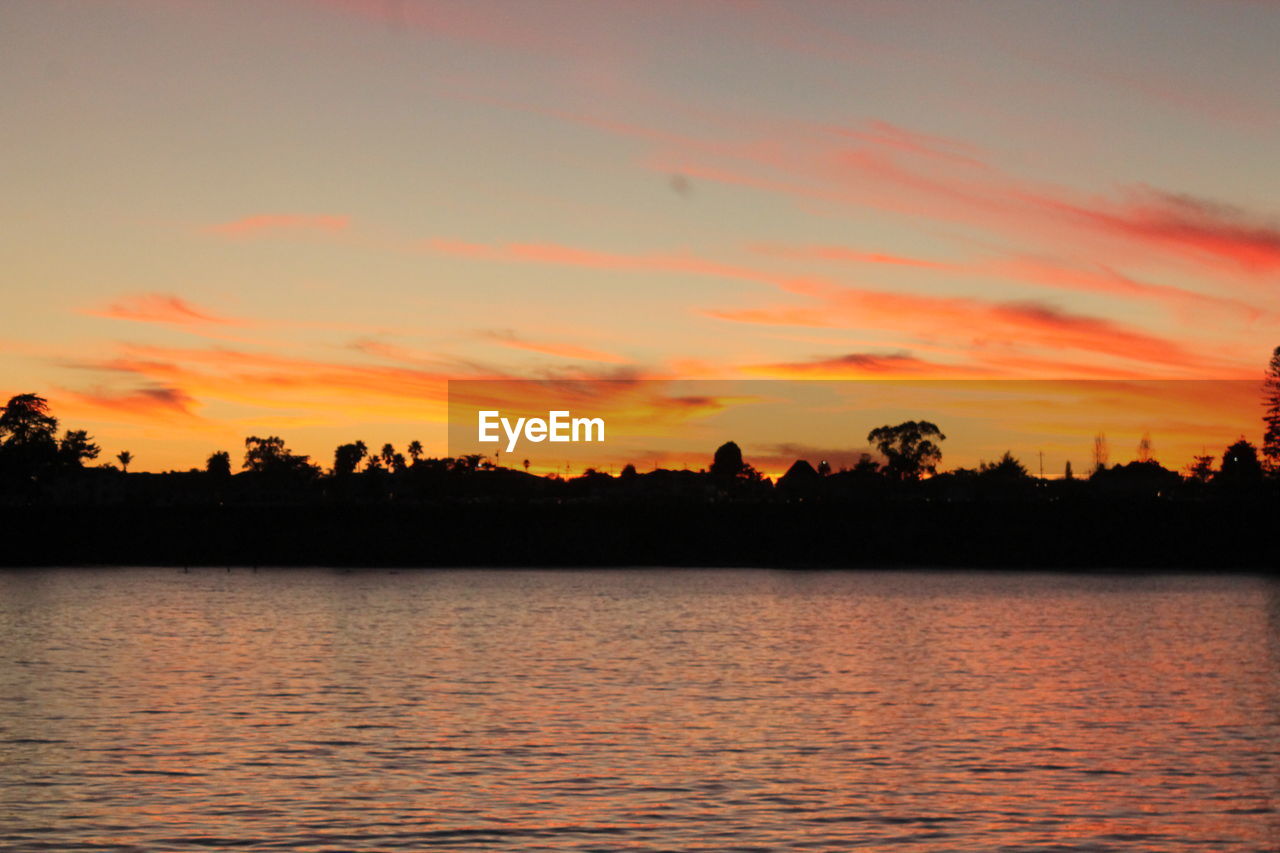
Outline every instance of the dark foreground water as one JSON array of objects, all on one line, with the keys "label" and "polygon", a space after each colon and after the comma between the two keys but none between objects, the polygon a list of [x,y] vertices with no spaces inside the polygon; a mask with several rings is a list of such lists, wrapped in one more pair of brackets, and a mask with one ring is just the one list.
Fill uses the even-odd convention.
[{"label": "dark foreground water", "polygon": [[1280,583],[1251,577],[1123,577],[940,573],[791,574],[756,571],[461,572],[181,571],[147,569],[0,573],[0,848],[7,850],[840,850],[1280,850]]}]

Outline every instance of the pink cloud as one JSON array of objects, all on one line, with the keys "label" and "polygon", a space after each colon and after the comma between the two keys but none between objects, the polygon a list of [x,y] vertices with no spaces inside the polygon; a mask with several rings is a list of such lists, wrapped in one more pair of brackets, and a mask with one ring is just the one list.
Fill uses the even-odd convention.
[{"label": "pink cloud", "polygon": [[1053,198],[1040,199],[1042,206],[1105,232],[1200,256],[1205,259],[1223,261],[1251,272],[1268,273],[1280,269],[1280,226],[1236,208],[1188,195],[1170,193],[1143,186],[1126,189],[1118,201],[1104,201],[1091,205],[1079,204]]},{"label": "pink cloud", "polygon": [[[724,264],[689,255],[603,253],[553,244],[510,244],[493,247],[453,241],[427,241],[428,249],[477,259],[584,267],[610,271],[643,271],[712,276],[766,284],[804,301],[753,308],[725,308],[698,312],[716,319],[764,325],[893,331],[913,335],[925,341],[945,342],[954,351],[1039,347],[1122,361],[1131,366],[1138,365],[1202,375],[1205,371],[1232,371],[1241,368],[1237,362],[1193,350],[1189,345],[1110,320],[1063,311],[1034,301],[1015,302],[939,296],[847,287],[825,277],[788,275],[744,266]],[[1143,290],[1138,284],[1103,280],[1086,280],[1086,285]]]},{"label": "pink cloud", "polygon": [[609,133],[649,141],[654,148],[643,160],[647,168],[665,174],[677,173],[693,179],[740,186],[803,200],[871,208],[993,231],[1003,239],[1047,241],[1069,251],[1082,251],[1081,235],[1106,238],[1112,251],[1121,250],[1148,261],[1159,261],[1170,252],[1205,266],[1257,274],[1280,270],[1280,225],[1248,212],[1200,198],[1143,187],[1121,187],[1107,195],[1091,197],[1068,188],[1024,181],[979,158],[979,152],[959,141],[920,134],[879,121],[851,129],[800,122],[773,122],[762,137],[756,127],[738,131],[730,139],[694,139],[607,120],[572,118],[577,122]]}]

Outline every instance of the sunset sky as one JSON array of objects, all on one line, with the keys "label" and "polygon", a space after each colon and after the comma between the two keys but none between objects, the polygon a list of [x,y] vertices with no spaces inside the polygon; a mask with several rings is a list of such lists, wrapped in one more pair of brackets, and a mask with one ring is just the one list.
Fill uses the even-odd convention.
[{"label": "sunset sky", "polygon": [[[42,392],[66,426],[88,428],[109,456],[128,448],[139,471],[192,467],[220,448],[239,456],[245,434],[277,434],[327,467],[337,442],[422,442],[444,454],[447,379],[1259,379],[1280,331],[1280,3],[1256,2],[550,2],[11,0],[0,6],[0,246],[6,310],[0,313],[0,394]],[[1209,401],[1199,393],[1197,418],[1137,408],[1131,428],[1171,447],[1195,444]],[[857,442],[875,422],[797,428],[797,443],[829,448]],[[1260,427],[1224,418],[1207,442]],[[723,435],[763,454],[778,438]],[[1080,423],[1078,470],[1087,462],[1093,428]],[[1035,455],[1035,436],[1016,432],[1014,452]],[[1114,399],[1098,422],[1118,423]]]}]

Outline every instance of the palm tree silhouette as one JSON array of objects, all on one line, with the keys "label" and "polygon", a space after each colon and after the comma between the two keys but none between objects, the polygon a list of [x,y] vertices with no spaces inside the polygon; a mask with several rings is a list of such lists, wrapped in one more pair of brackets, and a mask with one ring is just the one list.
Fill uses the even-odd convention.
[{"label": "palm tree silhouette", "polygon": [[133,461],[134,457],[130,452],[126,450],[119,453],[116,458],[118,459],[121,464],[123,471],[127,474],[128,465]]}]

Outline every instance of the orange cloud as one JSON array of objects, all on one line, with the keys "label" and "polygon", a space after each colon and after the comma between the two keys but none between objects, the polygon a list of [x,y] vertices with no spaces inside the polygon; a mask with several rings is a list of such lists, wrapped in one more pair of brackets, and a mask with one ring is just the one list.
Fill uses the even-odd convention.
[{"label": "orange cloud", "polygon": [[351,224],[348,216],[328,215],[273,214],[261,214],[246,217],[236,220],[207,226],[201,230],[207,233],[230,237],[244,237],[267,233],[313,232],[336,233],[344,230]]},{"label": "orange cloud", "polygon": [[198,404],[196,400],[181,389],[173,387],[144,387],[133,391],[117,392],[98,389],[85,391],[59,388],[57,394],[60,403],[67,402],[72,403],[72,410],[92,410],[94,414],[107,414],[145,422],[184,420],[195,420],[199,417],[191,410]]},{"label": "orange cloud", "polygon": [[805,283],[794,282],[786,289],[809,300],[805,303],[774,305],[762,308],[707,310],[702,313],[718,319],[755,324],[843,328],[905,330],[933,340],[947,340],[962,351],[978,353],[987,348],[1007,349],[1006,342],[1016,342],[1018,347],[1034,346],[1059,351],[1080,351],[1178,371],[1191,371],[1200,376],[1207,370],[1241,369],[1238,364],[1208,360],[1174,341],[1099,318],[1065,312],[1033,302],[991,302],[969,298],[928,296],[845,288],[810,280]]},{"label": "orange cloud", "polygon": [[1251,321],[1259,320],[1270,313],[1254,303],[1232,297],[1203,293],[1179,287],[1144,282],[1100,264],[1095,269],[1081,269],[1048,262],[1029,257],[1017,257],[1006,260],[974,265],[974,272],[985,272],[1013,280],[1029,282],[1066,290],[1099,293],[1150,301],[1178,311],[1198,311],[1206,309],[1224,310],[1236,313]]},{"label": "orange cloud", "polygon": [[1265,317],[1269,313],[1255,303],[1227,296],[1203,293],[1180,287],[1143,282],[1100,263],[1085,269],[1038,259],[1031,256],[1016,256],[1003,260],[950,263],[857,250],[840,246],[794,246],[757,244],[749,247],[761,254],[799,260],[901,266],[980,275],[993,275],[1005,279],[1073,291],[1098,293],[1157,303],[1175,310],[1200,310],[1208,308],[1235,312],[1252,321]]},{"label": "orange cloud", "polygon": [[370,364],[348,364],[219,347],[205,349],[126,345],[116,357],[78,362],[68,365],[98,372],[123,374],[148,385],[170,388],[190,399],[215,400],[274,410],[299,409],[332,413],[358,411],[365,415],[394,419],[421,419],[444,399],[449,372]]},{"label": "orange cloud", "polygon": [[[701,275],[762,283],[810,301],[806,303],[776,304],[761,308],[703,310],[703,316],[746,323],[832,328],[871,329],[905,332],[929,341],[947,341],[956,352],[967,354],[974,350],[1038,347],[1119,359],[1132,366],[1140,365],[1201,375],[1239,371],[1243,365],[1220,357],[1207,357],[1178,342],[1105,319],[1067,312],[1032,301],[1001,302],[961,297],[943,297],[846,287],[824,277],[787,275],[744,266],[719,263],[688,255],[602,253],[554,244],[508,244],[497,246],[430,239],[423,244],[428,250],[476,259],[561,265],[613,271],[644,271]],[[1032,273],[1056,283],[1171,296],[1168,290],[1102,274],[1090,276],[1024,262],[1019,266],[1005,267],[1006,272]],[[1196,302],[1196,295],[1174,289],[1172,297]]]},{"label": "orange cloud", "polygon": [[750,247],[753,251],[767,255],[792,259],[864,263],[943,270],[956,269],[956,264],[887,254],[861,251],[839,246],[786,246],[771,244],[755,244]]},{"label": "orange cloud", "polygon": [[152,293],[126,297],[103,308],[87,310],[83,313],[95,316],[141,322],[183,326],[204,325],[242,325],[244,321],[219,315],[206,309],[195,306],[179,297],[168,294]]},{"label": "orange cloud", "polygon": [[1042,199],[1043,206],[1063,213],[1104,231],[1141,240],[1172,249],[1198,254],[1206,258],[1224,260],[1249,271],[1265,273],[1280,269],[1280,226],[1262,220],[1239,209],[1192,196],[1170,193],[1143,186],[1126,190],[1121,201],[1088,206],[1051,198]]},{"label": "orange cloud", "polygon": [[743,371],[751,375],[782,379],[847,379],[925,376],[933,378],[987,376],[993,375],[991,370],[962,365],[953,365],[927,361],[906,353],[877,354],[873,353],[849,353],[803,361],[744,366]]}]

